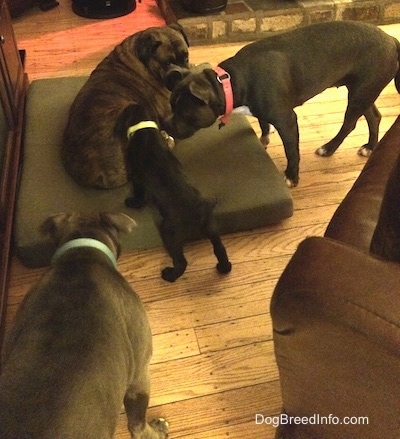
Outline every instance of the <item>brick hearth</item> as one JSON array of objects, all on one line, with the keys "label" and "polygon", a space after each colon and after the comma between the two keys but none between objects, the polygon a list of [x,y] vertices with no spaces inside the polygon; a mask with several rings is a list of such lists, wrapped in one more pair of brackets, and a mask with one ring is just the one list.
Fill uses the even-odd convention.
[{"label": "brick hearth", "polygon": [[400,22],[400,0],[228,0],[228,5],[224,11],[216,14],[199,16],[186,12],[181,5],[181,0],[156,0],[167,22],[179,22],[185,29],[190,41],[194,45],[253,40],[267,35],[272,32],[292,29],[296,27],[311,23],[334,20],[356,20],[379,24],[386,24]]}]

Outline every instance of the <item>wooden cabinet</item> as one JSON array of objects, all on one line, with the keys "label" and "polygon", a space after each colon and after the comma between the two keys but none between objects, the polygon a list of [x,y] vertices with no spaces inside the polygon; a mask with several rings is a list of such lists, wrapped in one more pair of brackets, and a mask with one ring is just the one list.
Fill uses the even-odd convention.
[{"label": "wooden cabinet", "polygon": [[0,113],[0,223],[0,346],[2,341],[6,303],[6,296],[10,265],[12,228],[15,209],[15,205],[21,150],[25,100],[27,85],[27,77],[24,70],[22,57],[23,53],[18,50],[6,1],[0,0],[0,98],[1,102]]},{"label": "wooden cabinet", "polygon": [[0,19],[0,51],[1,91],[1,98],[4,115],[6,117],[7,123],[10,127],[15,127],[19,121],[19,110],[23,99],[24,91],[23,85],[25,76],[22,62],[20,54],[18,50],[6,2],[1,0]]}]

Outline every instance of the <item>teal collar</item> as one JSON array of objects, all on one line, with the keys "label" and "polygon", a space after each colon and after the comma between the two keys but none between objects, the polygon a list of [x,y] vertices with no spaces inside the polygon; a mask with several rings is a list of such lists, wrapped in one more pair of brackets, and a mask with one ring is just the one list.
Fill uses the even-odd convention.
[{"label": "teal collar", "polygon": [[117,263],[116,259],[114,255],[107,245],[102,242],[95,239],[89,238],[78,238],[67,242],[59,248],[57,250],[54,254],[51,260],[51,264],[54,265],[57,260],[65,253],[69,250],[75,248],[83,247],[87,247],[94,248],[101,251],[108,257],[112,264],[116,269]]}]

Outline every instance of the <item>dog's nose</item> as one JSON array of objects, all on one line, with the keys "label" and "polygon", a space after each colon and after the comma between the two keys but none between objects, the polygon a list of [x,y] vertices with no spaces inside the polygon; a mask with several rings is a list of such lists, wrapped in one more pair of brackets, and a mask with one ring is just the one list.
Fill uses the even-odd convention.
[{"label": "dog's nose", "polygon": [[180,123],[173,118],[170,123],[166,130],[168,133],[170,135],[177,139],[185,139],[190,137],[197,131]]},{"label": "dog's nose", "polygon": [[165,79],[164,81],[167,88],[171,91],[173,91],[176,86],[190,71],[188,68],[183,68],[177,65],[171,65],[167,72],[166,71]]}]

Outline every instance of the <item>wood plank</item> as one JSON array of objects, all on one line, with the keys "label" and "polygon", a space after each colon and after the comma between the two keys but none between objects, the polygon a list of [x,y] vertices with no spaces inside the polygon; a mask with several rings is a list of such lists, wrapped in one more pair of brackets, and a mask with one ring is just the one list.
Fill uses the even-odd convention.
[{"label": "wood plank", "polygon": [[[268,416],[279,414],[282,405],[278,379],[267,383],[256,384],[245,387],[240,390],[235,389],[219,393],[182,401],[153,408],[149,412],[149,418],[164,416],[170,423],[170,438],[210,438],[215,439],[226,433],[237,435],[247,426],[255,424],[255,414],[260,412]],[[264,426],[256,426],[260,436],[253,436],[265,438],[262,433],[269,431]],[[246,434],[241,438],[253,437]]]},{"label": "wood plank", "polygon": [[196,333],[201,353],[213,352],[239,346],[247,345],[264,341],[272,340],[272,327],[271,318],[269,313],[255,315],[245,318],[225,321],[218,323],[202,326],[196,329]]},{"label": "wood plank", "polygon": [[[255,425],[255,413],[261,413],[267,416],[276,416],[280,411],[282,405],[280,394],[279,381],[275,381],[249,386],[239,390],[233,390],[177,402],[160,406],[151,407],[148,413],[148,420],[163,416],[170,424],[170,439],[180,438],[184,439],[195,438],[221,439],[229,436],[234,438],[261,437],[265,439],[272,439],[276,429],[270,425]],[[122,411],[118,425],[118,432],[114,439],[130,438],[126,425],[126,416]],[[251,436],[246,433],[242,436],[243,432],[253,432],[261,435]]]},{"label": "wood plank", "polygon": [[186,328],[188,329],[159,334],[153,336],[153,354],[151,362],[155,364],[182,358],[186,358],[190,356],[195,356],[200,354],[197,338],[194,328]]},{"label": "wood plank", "polygon": [[278,372],[273,360],[273,342],[263,342],[248,346],[242,346],[232,349],[205,354],[198,356],[157,364],[151,365],[150,370],[152,391],[151,404],[157,406],[179,401],[191,399],[202,396],[220,393],[237,388],[244,388],[258,384],[278,380]]}]

